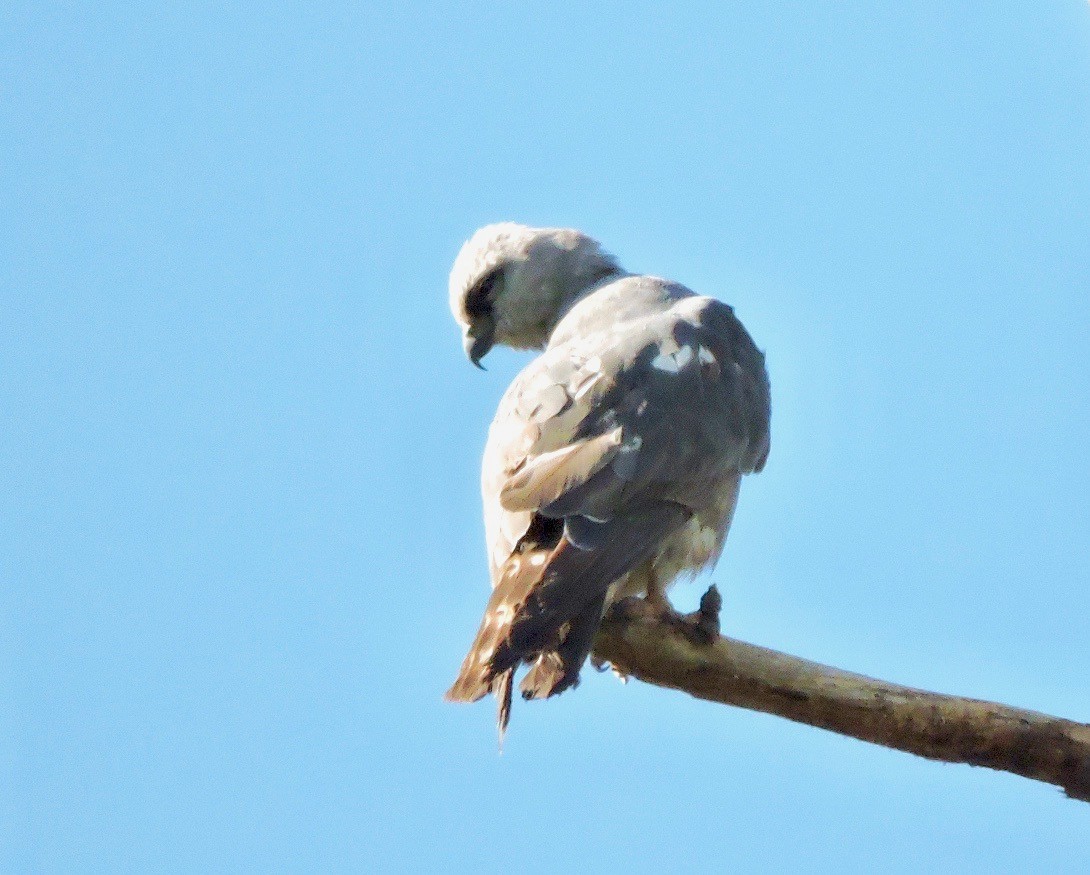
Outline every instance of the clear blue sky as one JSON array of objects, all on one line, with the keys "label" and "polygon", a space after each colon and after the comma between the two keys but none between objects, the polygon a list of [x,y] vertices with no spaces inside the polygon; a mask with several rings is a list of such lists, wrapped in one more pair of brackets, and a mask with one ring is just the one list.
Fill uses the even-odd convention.
[{"label": "clear blue sky", "polygon": [[[459,245],[478,225],[502,219],[577,226],[597,236],[630,268],[668,276],[732,303],[768,354],[774,390],[773,454],[765,474],[747,481],[726,555],[713,576],[725,593],[725,628],[741,638],[895,681],[1090,719],[1090,4],[761,4],[210,4],[68,7],[13,2],[0,15],[0,692],[0,867],[5,871],[679,871],[1075,871],[1090,855],[1090,807],[1018,777],[924,761],[767,717],[596,674],[558,701],[517,707],[505,754],[497,756],[491,706],[455,707],[441,701],[475,628],[487,591],[477,480],[479,455],[496,400],[526,357],[498,351],[485,375],[467,365],[446,304],[446,274]],[[675,591],[679,606],[692,608],[706,579]]]}]

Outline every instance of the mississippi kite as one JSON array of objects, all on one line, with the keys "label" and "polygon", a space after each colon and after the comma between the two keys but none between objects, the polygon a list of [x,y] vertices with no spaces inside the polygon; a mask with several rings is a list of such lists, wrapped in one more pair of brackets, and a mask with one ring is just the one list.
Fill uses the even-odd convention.
[{"label": "mississippi kite", "polygon": [[459,252],[450,276],[450,307],[463,330],[466,354],[476,365],[494,344],[544,351],[519,374],[504,395],[490,429],[482,466],[482,492],[492,591],[480,628],[447,699],[473,702],[492,692],[498,699],[501,737],[509,720],[514,670],[524,662],[531,667],[519,686],[525,699],[547,698],[577,684],[605,608],[621,598],[641,594],[666,611],[665,589],[683,572],[695,573],[713,564],[721,553],[736,505],[741,475],[763,469],[769,450],[770,389],[763,356],[729,306],[664,279],[626,273],[599,243],[578,231],[503,223],[480,228]]}]

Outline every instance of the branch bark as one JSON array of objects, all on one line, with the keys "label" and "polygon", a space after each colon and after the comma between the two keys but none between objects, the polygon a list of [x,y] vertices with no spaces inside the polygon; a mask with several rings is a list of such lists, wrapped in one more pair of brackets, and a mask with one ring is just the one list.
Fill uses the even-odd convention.
[{"label": "branch bark", "polygon": [[595,642],[595,659],[611,663],[617,670],[651,684],[680,690],[702,699],[760,711],[935,760],[974,765],[1012,773],[1061,787],[1069,797],[1090,802],[1090,725],[996,703],[928,692],[867,677],[718,635],[719,596],[713,587],[701,602],[701,610],[685,617],[662,615],[641,600],[624,601],[605,617]]}]

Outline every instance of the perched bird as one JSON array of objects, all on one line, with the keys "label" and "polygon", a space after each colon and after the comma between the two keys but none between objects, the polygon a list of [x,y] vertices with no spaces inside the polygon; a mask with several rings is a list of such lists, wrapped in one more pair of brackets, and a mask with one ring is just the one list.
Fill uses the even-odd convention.
[{"label": "perched bird", "polygon": [[547,698],[577,684],[605,609],[618,599],[641,594],[663,611],[670,610],[664,591],[683,572],[695,573],[718,560],[733,516],[742,474],[762,470],[769,452],[770,389],[763,356],[730,307],[665,279],[626,273],[598,242],[576,230],[503,223],[480,228],[458,253],[449,280],[450,306],[463,331],[465,352],[476,366],[494,345],[543,350],[516,378],[503,397],[490,429],[482,466],[482,492],[492,591],[478,633],[446,698],[474,702],[492,691],[498,699],[501,739],[510,717],[513,674],[522,662],[531,666],[519,686],[525,699]]}]

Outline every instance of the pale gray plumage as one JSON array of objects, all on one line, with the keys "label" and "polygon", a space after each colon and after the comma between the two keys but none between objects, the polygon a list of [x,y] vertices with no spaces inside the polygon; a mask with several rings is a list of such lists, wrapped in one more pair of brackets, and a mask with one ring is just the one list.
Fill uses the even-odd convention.
[{"label": "pale gray plumage", "polygon": [[741,475],[762,469],[769,451],[770,395],[764,359],[729,306],[664,279],[626,274],[595,240],[570,229],[538,229],[507,223],[481,228],[461,250],[450,277],[451,309],[464,331],[466,352],[476,365],[494,343],[545,350],[517,376],[502,399],[490,430],[482,468],[482,491],[493,592],[478,634],[447,698],[471,702],[493,691],[500,701],[500,733],[509,719],[512,673],[523,661],[532,665],[522,684],[524,698],[545,698],[576,684],[604,609],[618,598],[641,593],[661,602],[665,588],[683,571],[696,572],[718,559],[732,518]]}]

